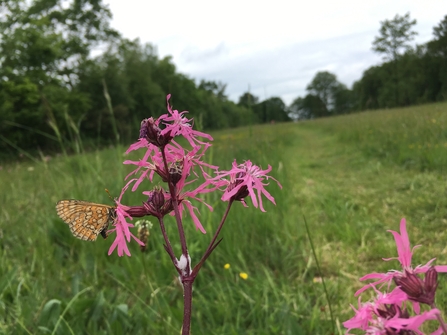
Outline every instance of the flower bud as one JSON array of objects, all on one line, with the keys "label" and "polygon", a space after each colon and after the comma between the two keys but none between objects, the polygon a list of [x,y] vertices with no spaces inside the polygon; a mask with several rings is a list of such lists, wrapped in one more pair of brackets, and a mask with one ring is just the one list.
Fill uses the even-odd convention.
[{"label": "flower bud", "polygon": [[405,275],[398,277],[394,278],[395,283],[408,295],[409,299],[417,302],[426,304],[431,305],[434,303],[434,299],[437,286],[437,273],[434,267],[431,267],[427,272],[424,281],[412,272],[405,271]]},{"label": "flower bud", "polygon": [[153,206],[156,209],[161,209],[165,203],[165,201],[164,192],[162,188],[155,188],[153,192],[152,200]]},{"label": "flower bud", "polygon": [[144,138],[150,143],[158,147],[163,147],[172,140],[171,136],[167,134],[163,135],[161,134],[162,130],[158,126],[153,118],[144,119],[141,123],[140,132],[139,138]]},{"label": "flower bud", "polygon": [[145,208],[150,214],[158,217],[160,215],[164,215],[161,210],[165,204],[165,198],[164,194],[165,194],[164,190],[160,187],[155,187],[153,190],[148,192],[144,192],[144,194],[148,195],[148,200],[142,204]]},{"label": "flower bud", "polygon": [[432,266],[426,273],[424,281],[424,285],[425,291],[429,299],[429,300],[434,302],[436,291],[438,284],[437,280],[438,276],[436,269]]}]

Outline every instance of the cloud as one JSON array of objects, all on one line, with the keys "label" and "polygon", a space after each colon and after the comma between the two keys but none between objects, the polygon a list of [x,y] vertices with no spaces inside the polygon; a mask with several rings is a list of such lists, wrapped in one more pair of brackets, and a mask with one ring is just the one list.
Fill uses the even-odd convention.
[{"label": "cloud", "polygon": [[339,81],[350,87],[355,80],[360,79],[362,72],[370,66],[380,62],[380,56],[375,55],[371,50],[371,42],[375,33],[371,30],[330,39],[323,39],[292,44],[270,49],[266,47],[263,51],[247,52],[240,52],[236,49],[229,49],[222,43],[218,44],[215,48],[195,53],[183,51],[181,55],[189,55],[179,60],[179,71],[184,71],[198,80],[202,79],[218,81],[228,83],[227,92],[233,101],[237,101],[240,96],[250,88],[251,93],[263,99],[273,96],[279,96],[289,105],[295,97],[306,95],[305,88],[318,71],[328,71],[337,75]]},{"label": "cloud", "polygon": [[196,46],[191,46],[187,47],[181,52],[180,57],[181,61],[187,64],[195,64],[193,63],[202,64],[205,62],[211,63],[214,59],[219,58],[229,53],[229,49],[228,49],[223,41],[213,48],[209,48],[202,50]]}]

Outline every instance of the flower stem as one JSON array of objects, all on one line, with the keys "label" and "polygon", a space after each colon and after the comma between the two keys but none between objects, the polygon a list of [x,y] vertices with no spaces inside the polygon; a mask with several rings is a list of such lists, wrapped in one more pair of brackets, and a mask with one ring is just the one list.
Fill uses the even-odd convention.
[{"label": "flower stem", "polygon": [[219,244],[221,240],[217,241],[217,244],[216,241],[221,230],[225,222],[228,215],[230,209],[234,200],[231,199],[228,204],[227,208],[217,229],[207,249],[199,262],[194,268],[192,272],[191,276],[195,277],[206,260],[210,255],[215,248]]},{"label": "flower stem", "polygon": [[192,275],[191,277],[185,278],[183,279],[184,301],[184,311],[183,320],[182,331],[182,335],[190,335],[191,320],[192,308],[192,290],[194,279]]},{"label": "flower stem", "polygon": [[[186,257],[188,256],[188,252],[187,248],[186,239],[181,218],[179,209],[178,204],[177,191],[175,185],[172,184],[167,163],[167,160],[165,152],[165,147],[161,151],[163,159],[164,165],[165,170],[167,174],[168,184],[173,205],[179,236],[180,241],[182,250],[182,254]],[[190,268],[190,264],[188,264],[187,267],[188,273]]]},{"label": "flower stem", "polygon": [[170,257],[176,269],[179,273],[181,276],[181,272],[177,267],[177,260],[175,256],[175,254],[173,250],[165,229],[164,222],[162,217],[159,218],[159,220],[160,228],[162,232],[163,237],[165,241],[165,245],[164,246],[166,251]]}]

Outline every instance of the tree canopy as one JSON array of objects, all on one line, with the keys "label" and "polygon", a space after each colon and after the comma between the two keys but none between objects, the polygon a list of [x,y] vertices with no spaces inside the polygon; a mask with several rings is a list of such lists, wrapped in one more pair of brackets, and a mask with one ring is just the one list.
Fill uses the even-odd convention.
[{"label": "tree canopy", "polygon": [[373,50],[379,53],[384,53],[384,60],[396,60],[401,53],[401,51],[407,51],[411,49],[410,40],[411,42],[418,33],[411,29],[416,24],[416,20],[410,20],[410,13],[407,13],[403,16],[397,15],[391,20],[385,20],[381,23],[381,27],[379,31],[379,36],[375,37],[373,44]]}]

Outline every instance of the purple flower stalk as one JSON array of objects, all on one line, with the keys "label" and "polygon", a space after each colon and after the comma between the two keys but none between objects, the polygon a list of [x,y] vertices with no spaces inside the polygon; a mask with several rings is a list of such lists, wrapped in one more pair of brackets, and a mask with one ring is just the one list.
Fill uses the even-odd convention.
[{"label": "purple flower stalk", "polygon": [[[221,241],[217,239],[234,201],[239,201],[246,207],[245,198],[249,196],[254,207],[264,211],[262,195],[275,204],[274,197],[264,188],[269,184],[264,182],[272,178],[281,189],[281,183],[267,174],[272,170],[271,166],[263,170],[248,160],[241,164],[234,162],[231,171],[219,171],[219,167],[203,162],[204,155],[211,144],[212,137],[205,133],[193,130],[192,120],[185,117],[186,111],[180,112],[174,110],[169,103],[170,95],[167,95],[167,113],[157,119],[149,118],[142,121],[138,140],[127,149],[126,153],[145,148],[143,158],[137,161],[126,160],[123,164],[136,166],[134,170],[125,178],[127,182],[116,201],[116,217],[113,227],[108,233],[115,234],[115,239],[108,251],[110,256],[116,248],[118,256],[131,255],[127,244],[133,240],[144,249],[144,243],[129,230],[135,226],[127,221],[148,215],[157,218],[164,241],[164,246],[178,274],[184,289],[184,314],[182,334],[190,334],[190,325],[192,305],[192,285],[202,265]],[[202,195],[210,192],[222,192],[222,201],[228,202],[227,208],[208,246],[199,262],[193,267],[188,251],[183,225],[183,219],[186,213],[190,216],[197,230],[206,233],[200,221],[198,208],[194,206],[194,202],[200,202],[212,211],[212,207],[201,199]],[[164,216],[169,215],[175,216],[181,248],[180,258],[176,257],[165,228]],[[133,193],[142,186],[146,188],[142,192],[146,200],[139,206],[129,206],[122,203],[123,196],[130,189]],[[178,136],[184,137],[191,148],[184,148],[173,139]],[[158,186],[148,188],[157,174],[166,187]]]},{"label": "purple flower stalk", "polygon": [[[117,217],[113,229],[108,233],[116,233],[116,237],[109,251],[110,255],[116,248],[119,256],[130,255],[127,245],[133,238],[139,245],[143,243],[129,231],[134,226],[128,223],[127,219],[149,215],[162,218],[167,214],[176,215],[174,202],[176,202],[180,220],[187,211],[199,231],[206,233],[198,217],[199,211],[191,201],[197,201],[203,203],[212,211],[212,207],[201,199],[199,195],[221,190],[223,194],[221,200],[226,201],[234,200],[242,202],[246,206],[244,198],[249,196],[255,208],[259,208],[265,212],[262,201],[262,194],[271,202],[275,203],[274,199],[265,188],[268,184],[264,180],[273,179],[281,187],[280,183],[268,174],[271,170],[271,165],[264,171],[249,160],[239,165],[234,160],[232,169],[228,171],[219,171],[217,166],[211,165],[202,160],[207,150],[212,145],[197,138],[201,137],[212,141],[211,135],[192,130],[192,120],[184,117],[185,111],[180,113],[169,105],[170,94],[167,99],[167,107],[168,113],[161,116],[157,119],[149,118],[142,121],[139,139],[127,149],[126,153],[143,148],[147,150],[142,159],[138,161],[125,160],[124,164],[137,166],[125,179],[136,176],[128,181],[116,202],[117,207],[116,211]],[[137,190],[144,181],[152,182],[155,175],[159,176],[163,182],[168,183],[169,192],[159,188],[141,192],[149,198],[142,206],[127,206],[121,204],[121,199],[130,186],[133,192]],[[175,136],[183,136],[191,146],[190,151],[184,148],[174,141]],[[197,188],[189,188],[190,184],[201,177],[205,180]],[[204,170],[212,170],[217,176],[212,177]],[[158,206],[154,203],[156,194]]]}]

